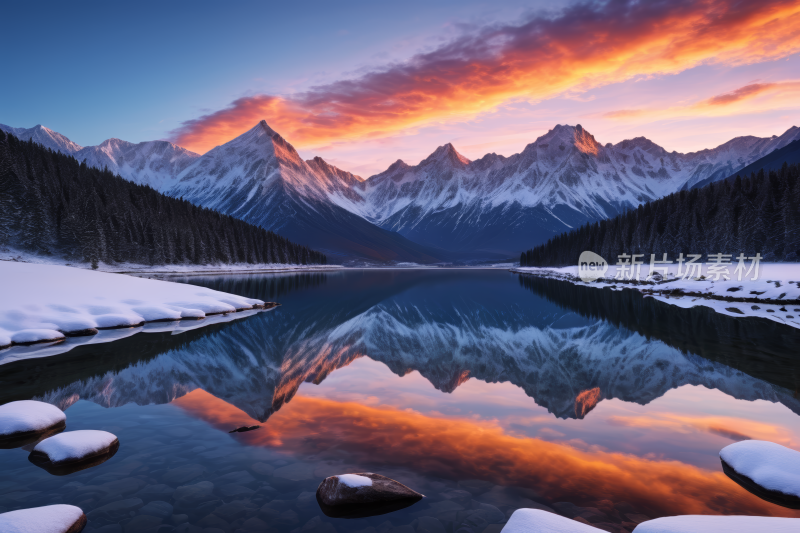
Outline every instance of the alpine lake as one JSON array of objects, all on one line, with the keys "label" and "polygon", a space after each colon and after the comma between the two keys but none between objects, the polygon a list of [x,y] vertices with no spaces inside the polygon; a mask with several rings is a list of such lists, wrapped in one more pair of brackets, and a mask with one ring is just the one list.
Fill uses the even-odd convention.
[{"label": "alpine lake", "polygon": [[[742,489],[722,472],[718,450],[742,439],[763,439],[800,449],[800,331],[767,320],[721,316],[703,307],[681,310],[632,291],[588,288],[491,269],[405,269],[165,278],[282,304],[277,308],[179,333],[167,327],[100,344],[84,344],[55,356],[22,358],[0,365],[0,404],[29,398],[54,403],[67,413],[67,429],[103,429],[117,435],[120,450],[104,464],[58,477],[30,463],[26,449],[0,449],[0,512],[59,503],[79,505],[89,518],[86,533],[239,533],[243,532],[498,533],[514,510],[525,507],[545,509],[614,532],[631,531],[641,520],[677,514],[736,514],[800,517],[800,512],[768,503]],[[389,476],[426,496],[416,504],[381,515],[343,518],[325,515],[315,496],[318,485],[329,475],[366,472]]]}]

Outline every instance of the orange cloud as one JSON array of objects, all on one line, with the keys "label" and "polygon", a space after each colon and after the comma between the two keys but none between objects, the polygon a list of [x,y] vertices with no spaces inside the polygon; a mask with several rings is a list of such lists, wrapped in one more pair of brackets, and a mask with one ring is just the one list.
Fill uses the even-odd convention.
[{"label": "orange cloud", "polygon": [[[797,94],[800,89],[800,82],[795,80],[765,83],[755,83],[744,86],[727,93],[717,95],[690,105],[665,108],[661,109],[630,109],[611,111],[602,114],[603,118],[618,119],[634,119],[638,117],[645,117],[649,119],[674,117],[686,115],[719,116],[745,112],[749,113],[787,105],[791,107],[797,107]],[[762,95],[770,95],[769,102],[754,103],[753,100]]]},{"label": "orange cloud", "polygon": [[704,102],[707,105],[726,105],[745,99],[750,98],[769,90],[775,88],[777,84],[773,83],[755,83],[740,88],[728,93],[712,97]]},{"label": "orange cloud", "polygon": [[583,90],[640,76],[676,73],[701,64],[714,63],[741,65],[784,57],[800,50],[800,1],[766,0],[759,2],[741,2],[737,0],[678,0],[655,2],[612,0],[604,3],[581,3],[565,9],[557,16],[535,16],[518,25],[495,25],[486,27],[399,64],[394,64],[353,79],[342,80],[287,97],[263,95],[237,99],[227,108],[185,122],[173,134],[174,142],[201,153],[253,127],[262,117],[287,138],[301,146],[320,145],[331,141],[382,136],[426,122],[471,116],[512,99],[543,99],[571,90]]},{"label": "orange cloud", "polygon": [[[325,460],[331,458],[370,468],[376,463],[412,469],[418,473],[454,479],[482,479],[501,485],[533,488],[554,501],[567,500],[589,504],[600,500],[627,501],[653,516],[680,514],[746,514],[800,517],[800,512],[788,510],[765,502],[743,490],[719,471],[713,472],[676,461],[651,460],[628,454],[580,450],[566,444],[509,435],[495,423],[429,416],[408,410],[297,396],[257,431],[237,435],[244,443],[254,446],[280,447],[286,451]],[[199,389],[172,402],[223,431],[256,422],[241,411]]]},{"label": "orange cloud", "polygon": [[795,442],[791,433],[781,426],[742,418],[719,416],[691,416],[667,413],[659,413],[646,416],[612,416],[608,418],[608,422],[613,425],[653,430],[660,430],[676,433],[710,432],[734,440],[755,439],[776,442],[789,447],[797,447],[799,443]]}]

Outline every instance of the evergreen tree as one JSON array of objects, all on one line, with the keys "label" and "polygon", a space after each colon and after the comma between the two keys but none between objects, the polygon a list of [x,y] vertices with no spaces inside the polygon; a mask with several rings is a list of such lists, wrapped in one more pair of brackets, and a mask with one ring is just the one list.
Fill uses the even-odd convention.
[{"label": "evergreen tree", "polygon": [[740,176],[688,191],[681,191],[642,205],[613,218],[588,224],[550,239],[545,243],[521,253],[520,266],[559,266],[576,264],[581,252],[587,250],[597,252],[613,264],[621,254],[644,254],[645,263],[653,253],[660,258],[663,253],[674,259],[680,254],[702,254],[705,259],[709,254],[724,253],[734,257],[743,252],[748,258],[759,252],[766,261],[800,261],[800,165],[784,164],[779,171],[760,171],[744,177]]}]

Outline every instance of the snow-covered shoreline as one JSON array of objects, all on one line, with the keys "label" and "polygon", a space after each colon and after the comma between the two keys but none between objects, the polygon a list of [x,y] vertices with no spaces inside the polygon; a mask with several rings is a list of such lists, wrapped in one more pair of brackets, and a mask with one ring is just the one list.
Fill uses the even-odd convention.
[{"label": "snow-covered shoreline", "polygon": [[617,274],[615,266],[610,266],[604,277],[592,282],[584,282],[578,277],[578,266],[560,267],[518,267],[510,269],[511,272],[558,280],[593,288],[608,288],[612,290],[631,289],[668,304],[683,308],[705,306],[721,314],[733,317],[760,317],[800,329],[800,263],[768,263],[760,265],[758,280],[742,279],[717,280],[705,279],[680,279],[671,270],[663,281],[644,281],[646,269],[644,267],[639,281],[618,280],[614,279]]},{"label": "snow-covered shoreline", "polygon": [[68,337],[93,337],[103,330],[138,328],[148,323],[177,323],[183,320],[203,320],[212,315],[222,315],[268,308],[274,306],[261,300],[243,297],[192,285],[155,280],[134,276],[94,271],[64,266],[0,261],[0,348],[8,348],[12,346],[64,341]]},{"label": "snow-covered shoreline", "polygon": [[[208,264],[204,265],[194,264],[148,265],[132,263],[122,263],[108,264],[100,262],[96,271],[123,274],[182,274],[191,275],[249,273],[297,272],[314,271],[332,271],[342,269],[342,265],[309,265],[287,264],[251,264],[247,263],[231,264]],[[8,262],[65,266],[90,270],[93,266],[89,263],[69,261],[61,257],[40,255],[9,248],[0,248],[0,263]]]}]

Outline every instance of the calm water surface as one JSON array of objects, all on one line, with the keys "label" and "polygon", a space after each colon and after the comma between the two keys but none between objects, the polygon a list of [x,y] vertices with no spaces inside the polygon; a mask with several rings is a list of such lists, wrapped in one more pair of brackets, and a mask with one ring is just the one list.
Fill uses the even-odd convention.
[{"label": "calm water surface", "polygon": [[[396,271],[364,270],[325,274],[257,275],[181,279],[177,280],[282,303],[282,308],[184,333],[143,333],[108,344],[80,346],[63,355],[0,365],[0,403],[35,397],[66,409],[68,429],[105,429],[119,436],[121,450],[109,461],[91,469],[57,478],[29,463],[24,449],[0,450],[0,511],[66,502],[82,507],[90,519],[86,532],[361,532],[498,533],[510,514],[519,507],[542,507],[611,531],[630,531],[640,520],[675,514],[742,514],[800,516],[750,495],[722,474],[717,453],[723,446],[746,438],[765,439],[800,449],[798,333],[772,322],[719,316],[704,309],[679,310],[633,293],[579,287],[492,270]],[[419,503],[391,514],[351,520],[330,518],[321,513],[314,494],[319,482],[328,475],[368,471],[392,477],[427,496]],[[258,431],[229,434],[230,429],[260,424]]]}]

